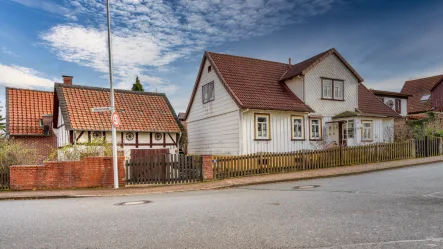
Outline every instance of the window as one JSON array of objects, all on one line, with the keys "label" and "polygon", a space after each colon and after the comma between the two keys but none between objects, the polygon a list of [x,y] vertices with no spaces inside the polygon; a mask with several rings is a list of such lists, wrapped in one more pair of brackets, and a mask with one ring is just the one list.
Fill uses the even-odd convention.
[{"label": "window", "polygon": [[313,140],[320,140],[321,138],[321,119],[310,119],[310,139]]},{"label": "window", "polygon": [[322,98],[331,99],[332,99],[332,80],[327,79],[323,79],[322,83],[323,89],[323,93]]},{"label": "window", "polygon": [[386,102],[386,105],[392,109],[394,108],[394,102],[391,100],[390,100]]},{"label": "window", "polygon": [[269,124],[270,116],[269,114],[255,114],[255,139],[260,140],[266,140],[270,139],[270,128]]},{"label": "window", "polygon": [[395,99],[395,110],[397,113],[401,113],[401,100],[399,99]]},{"label": "window", "polygon": [[208,66],[207,70],[208,68],[208,72],[209,74],[212,70],[212,66]]},{"label": "window", "polygon": [[354,138],[354,122],[355,121],[351,120],[344,123],[343,122],[342,128],[343,140],[347,140],[349,138]]},{"label": "window", "polygon": [[344,81],[341,80],[325,79],[326,78],[322,79],[322,97],[323,99],[344,100]]},{"label": "window", "polygon": [[373,122],[371,121],[362,121],[362,141],[372,141],[373,139]]},{"label": "window", "polygon": [[343,87],[344,83],[341,81],[335,81],[333,82],[334,90],[334,99],[343,100]]},{"label": "window", "polygon": [[203,103],[207,103],[214,100],[215,99],[214,88],[214,82],[211,82],[203,86],[202,89],[202,95]]},{"label": "window", "polygon": [[303,117],[297,116],[292,116],[292,139],[304,139],[304,126]]}]

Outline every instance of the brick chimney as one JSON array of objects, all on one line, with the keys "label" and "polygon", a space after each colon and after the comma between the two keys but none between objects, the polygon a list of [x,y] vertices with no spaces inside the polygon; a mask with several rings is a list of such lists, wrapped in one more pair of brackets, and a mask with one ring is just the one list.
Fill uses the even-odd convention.
[{"label": "brick chimney", "polygon": [[72,82],[73,76],[68,76],[64,75],[62,76],[63,78],[63,83],[67,85],[72,85]]},{"label": "brick chimney", "polygon": [[291,68],[292,60],[290,57],[288,62],[289,68]]}]

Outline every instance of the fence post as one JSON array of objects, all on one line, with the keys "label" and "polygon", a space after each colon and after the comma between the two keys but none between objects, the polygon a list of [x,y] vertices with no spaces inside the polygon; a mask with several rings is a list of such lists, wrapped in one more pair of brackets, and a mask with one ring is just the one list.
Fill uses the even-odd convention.
[{"label": "fence post", "polygon": [[201,156],[202,164],[202,175],[203,181],[208,181],[213,180],[214,176],[213,171],[214,166],[213,157],[212,155],[203,155]]},{"label": "fence post", "polygon": [[412,139],[410,140],[411,146],[411,156],[412,158],[416,158],[416,143],[414,139]]},{"label": "fence post", "polygon": [[443,139],[441,136],[439,139],[439,155],[442,155],[443,153]]}]

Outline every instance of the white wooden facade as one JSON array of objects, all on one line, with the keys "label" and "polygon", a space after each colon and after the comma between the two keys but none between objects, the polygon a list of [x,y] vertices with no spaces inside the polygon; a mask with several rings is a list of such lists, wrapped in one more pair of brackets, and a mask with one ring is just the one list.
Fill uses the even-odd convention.
[{"label": "white wooden facade", "polygon": [[[349,121],[354,122],[353,137],[347,139],[347,145],[351,146],[371,143],[392,141],[391,137],[386,135],[385,131],[393,127],[393,118],[355,117],[333,120],[333,116],[347,111],[354,112],[358,109],[359,80],[352,72],[335,54],[331,54],[311,69],[303,76],[297,76],[284,82],[296,96],[316,112],[310,113],[303,113],[287,111],[240,109],[213,69],[210,73],[207,67],[211,65],[207,59],[204,63],[194,97],[191,101],[191,106],[187,114],[188,154],[241,155],[263,152],[289,152],[301,150],[322,148],[329,143],[338,142],[338,120],[344,125]],[[344,101],[322,99],[322,78],[338,79],[344,81]],[[261,140],[256,138],[256,114],[264,114],[269,115],[269,124],[270,138]],[[303,139],[294,139],[292,135],[292,116],[303,117]],[[321,141],[310,140],[310,119],[320,119],[322,137]],[[202,102],[202,86],[214,81],[215,96],[214,100],[207,103]],[[362,120],[372,121],[372,141],[362,141]]]},{"label": "white wooden facade", "polygon": [[[407,98],[397,98],[390,96],[377,95],[377,97],[381,98],[385,104],[392,108],[395,112],[395,104],[396,100],[399,100],[401,104],[401,109],[399,114],[403,117],[405,117],[408,115],[407,108]],[[390,106],[392,102],[392,104],[394,105]]]}]

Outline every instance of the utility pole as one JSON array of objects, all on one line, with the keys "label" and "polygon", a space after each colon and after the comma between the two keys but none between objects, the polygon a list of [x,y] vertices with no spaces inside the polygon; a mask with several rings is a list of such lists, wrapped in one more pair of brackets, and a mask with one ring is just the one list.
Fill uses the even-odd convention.
[{"label": "utility pole", "polygon": [[[106,0],[107,20],[108,28],[108,47],[109,65],[109,69],[110,91],[111,113],[111,117],[115,116],[113,115],[115,111],[114,96],[113,82],[112,63],[112,59],[111,48],[112,44],[111,37],[111,31],[110,27],[111,25],[110,12],[109,1],[111,0]],[[116,128],[113,121],[110,120],[112,125],[112,147],[113,161],[114,183],[114,188],[117,189],[119,188],[118,174],[117,157],[116,133]]]}]

